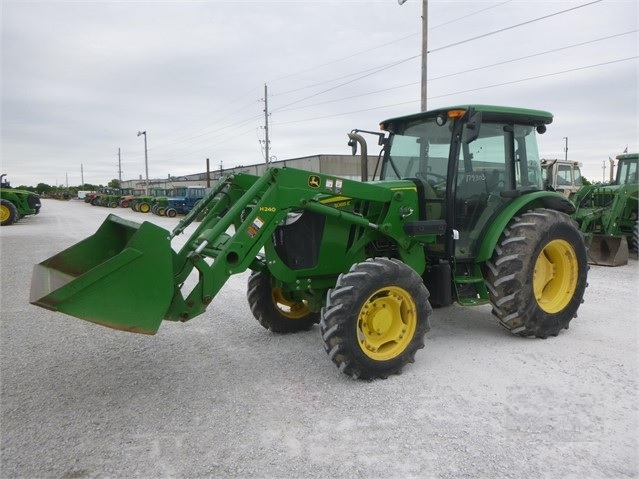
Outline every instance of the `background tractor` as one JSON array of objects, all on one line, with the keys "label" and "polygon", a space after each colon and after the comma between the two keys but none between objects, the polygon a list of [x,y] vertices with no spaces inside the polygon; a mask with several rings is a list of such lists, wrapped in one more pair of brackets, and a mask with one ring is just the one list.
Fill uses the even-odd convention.
[{"label": "background tractor", "polygon": [[543,181],[545,186],[561,193],[568,198],[572,198],[583,185],[579,162],[570,160],[551,160],[541,159]]},{"label": "background tractor", "polygon": [[141,196],[145,194],[145,190],[141,189],[127,188],[121,190],[121,195],[118,199],[118,203],[117,206],[123,208],[130,208],[133,202],[136,198]]},{"label": "background tractor", "polygon": [[30,191],[15,189],[10,186],[10,183],[4,180],[6,174],[2,174],[0,177],[0,225],[4,226],[13,224],[21,218],[25,216],[38,214],[41,207],[41,201],[38,195]]},{"label": "background tractor", "polygon": [[[279,334],[307,330],[319,323],[319,334],[330,359],[343,373],[360,378],[383,378],[401,371],[423,345],[433,305],[446,306],[455,301],[463,305],[492,304],[492,311],[504,328],[521,337],[556,336],[576,315],[585,291],[588,267],[584,239],[570,215],[575,207],[562,194],[544,190],[536,138],[553,119],[550,113],[534,110],[480,105],[440,109],[384,121],[376,139],[382,148],[372,181],[368,181],[367,150],[362,130],[349,133],[353,152],[362,147],[362,182],[293,168],[270,168],[261,176],[238,173],[224,177],[170,232],[149,222],[135,223],[110,214],[95,234],[33,267],[30,303],[121,330],[154,335],[163,320],[185,322],[203,313],[230,276],[251,269],[246,296],[253,316],[265,328]],[[203,213],[201,222],[177,252],[170,243]]]},{"label": "background tractor", "polygon": [[[166,212],[169,206],[169,198],[181,198],[186,196],[187,192],[187,186],[180,186],[165,190],[165,194],[154,199],[153,206],[152,204],[151,211],[152,213],[159,216],[166,216]],[[172,212],[173,216],[177,216],[177,211]]]},{"label": "background tractor", "polygon": [[170,217],[174,217],[178,214],[186,214],[193,209],[195,205],[205,197],[206,191],[204,187],[192,186],[183,188],[185,189],[177,195],[168,197],[166,208],[163,212],[163,215],[161,209],[158,210],[158,214]]},{"label": "background tractor", "polygon": [[638,173],[638,163],[639,153],[617,155],[617,170],[615,179],[610,185],[591,185],[583,187],[575,196],[573,200],[577,208],[574,216],[586,238],[589,262],[596,265],[617,266],[627,264],[629,255],[629,244],[637,252],[638,193],[639,185],[637,177]]},{"label": "background tractor", "polygon": [[166,196],[170,190],[167,189],[157,188],[150,189],[150,194],[144,194],[137,196],[129,203],[129,207],[137,212],[147,213],[152,210],[159,200],[166,197]]}]

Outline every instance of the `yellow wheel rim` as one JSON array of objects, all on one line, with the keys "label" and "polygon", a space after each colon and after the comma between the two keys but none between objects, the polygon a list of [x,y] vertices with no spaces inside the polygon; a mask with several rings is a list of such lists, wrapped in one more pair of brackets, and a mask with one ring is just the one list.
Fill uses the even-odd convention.
[{"label": "yellow wheel rim", "polygon": [[561,240],[553,240],[544,247],[536,261],[533,276],[533,287],[536,300],[540,308],[548,313],[556,313],[564,309],[573,297],[578,283],[578,263],[575,251],[567,241]]},{"label": "yellow wheel rim", "polygon": [[360,311],[357,323],[357,332],[359,345],[366,356],[377,361],[390,360],[402,354],[413,339],[417,323],[417,309],[411,295],[401,287],[386,287],[378,290],[368,298]]},{"label": "yellow wheel rim", "polygon": [[148,213],[150,210],[150,206],[146,203],[142,203],[139,208],[139,211],[143,213]]},{"label": "yellow wheel rim", "polygon": [[282,315],[290,319],[300,319],[308,315],[310,311],[309,310],[306,303],[302,301],[292,301],[286,298],[280,288],[272,288],[272,295],[273,303]]},{"label": "yellow wheel rim", "polygon": [[9,217],[10,216],[10,212],[9,208],[4,205],[1,205],[0,208],[0,219],[2,222],[6,221]]}]

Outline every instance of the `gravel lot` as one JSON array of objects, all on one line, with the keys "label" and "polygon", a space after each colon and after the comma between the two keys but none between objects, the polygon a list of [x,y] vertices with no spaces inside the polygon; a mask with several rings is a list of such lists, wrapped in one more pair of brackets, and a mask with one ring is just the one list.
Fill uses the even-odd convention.
[{"label": "gravel lot", "polygon": [[279,336],[266,331],[253,319],[246,301],[246,274],[232,277],[205,314],[186,324],[165,323],[153,337],[115,331],[28,304],[32,266],[94,232],[109,212],[140,221],[150,220],[170,230],[178,221],[121,209],[109,210],[75,201],[44,200],[41,214],[1,229],[1,478],[9,478],[443,478],[638,478],[638,261],[617,268],[591,267],[585,301],[570,329],[548,340],[518,338],[501,329],[486,306],[469,309],[456,306],[434,311],[425,347],[400,376],[373,382],[355,381],[339,373],[324,353],[317,327],[307,333]]}]

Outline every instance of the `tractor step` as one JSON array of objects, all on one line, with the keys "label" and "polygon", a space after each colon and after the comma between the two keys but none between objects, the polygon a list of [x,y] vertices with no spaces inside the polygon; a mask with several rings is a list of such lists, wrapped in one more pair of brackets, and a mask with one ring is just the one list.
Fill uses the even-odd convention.
[{"label": "tractor step", "polygon": [[488,303],[489,299],[488,293],[485,282],[478,265],[473,264],[468,266],[470,270],[467,274],[461,275],[455,275],[453,279],[457,296],[457,301],[464,306],[473,306]]}]

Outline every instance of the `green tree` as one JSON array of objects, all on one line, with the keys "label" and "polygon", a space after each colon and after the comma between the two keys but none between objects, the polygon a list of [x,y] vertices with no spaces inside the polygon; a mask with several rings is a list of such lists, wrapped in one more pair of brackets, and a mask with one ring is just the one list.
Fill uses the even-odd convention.
[{"label": "green tree", "polygon": [[107,185],[108,187],[113,188],[118,188],[118,190],[121,186],[121,184],[119,180],[117,179],[112,179]]},{"label": "green tree", "polygon": [[52,191],[53,187],[50,185],[43,183],[38,183],[38,184],[35,189],[38,193],[43,194],[48,194]]}]

